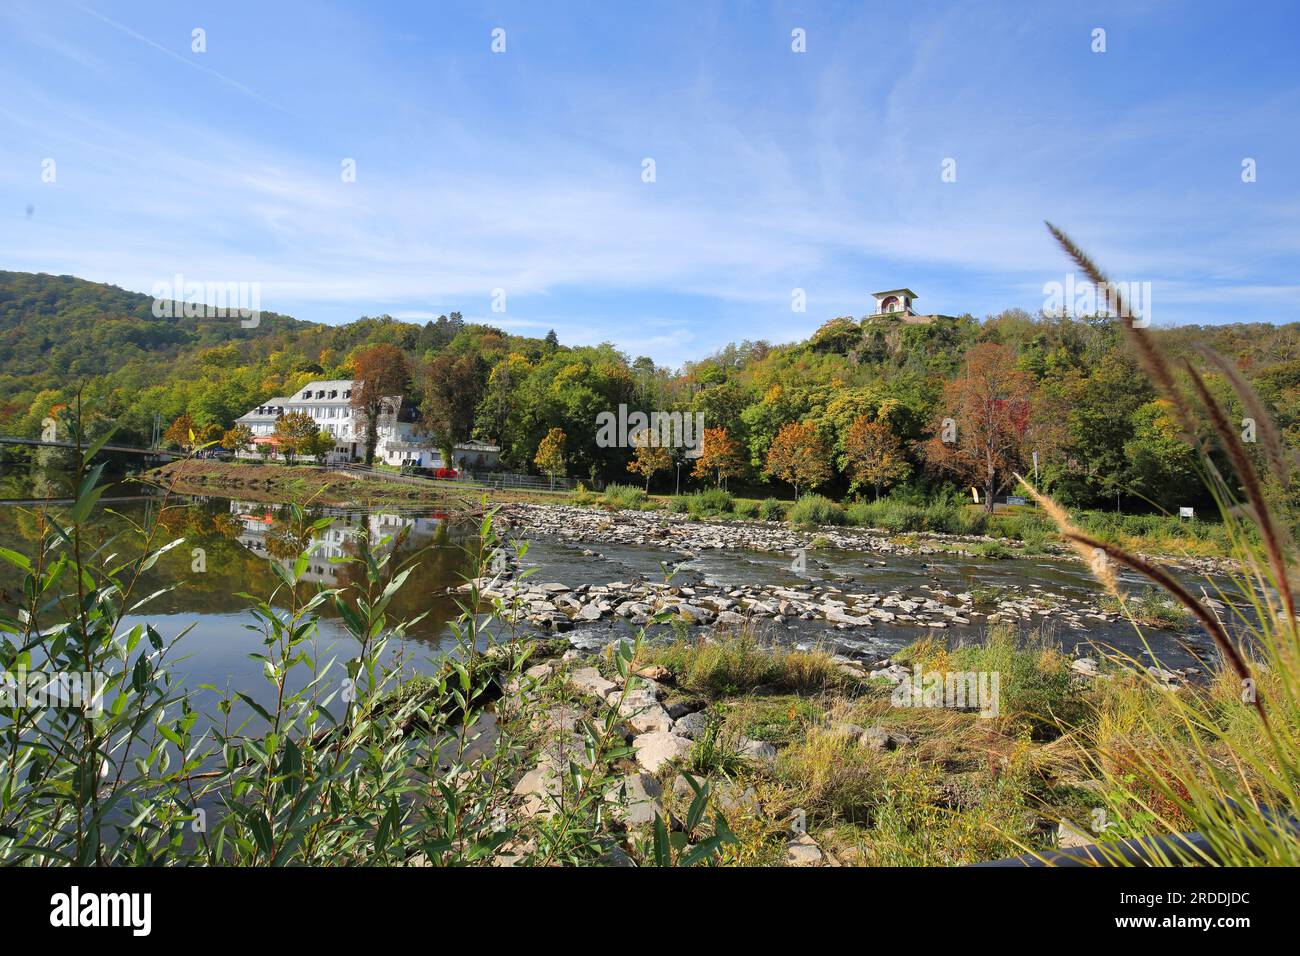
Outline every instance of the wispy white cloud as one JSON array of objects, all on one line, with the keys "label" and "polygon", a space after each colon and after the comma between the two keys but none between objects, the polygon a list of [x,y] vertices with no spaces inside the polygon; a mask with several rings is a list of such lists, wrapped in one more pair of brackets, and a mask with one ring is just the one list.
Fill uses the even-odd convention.
[{"label": "wispy white cloud", "polygon": [[[1251,99],[1175,90],[1053,103],[1063,88],[1033,89],[1027,79],[1060,57],[1043,39],[1062,29],[1059,17],[951,9],[943,17],[912,21],[892,32],[864,14],[812,35],[807,56],[763,61],[765,73],[726,50],[654,76],[627,73],[611,62],[594,72],[527,58],[502,62],[498,82],[520,101],[483,115],[478,60],[437,61],[438,98],[406,83],[414,64],[387,64],[372,32],[359,27],[365,60],[330,64],[334,72],[359,75],[371,115],[302,110],[306,86],[275,90],[276,101],[202,64],[196,80],[227,95],[202,117],[122,105],[102,110],[85,82],[52,88],[0,66],[20,96],[0,111],[17,135],[0,142],[0,188],[37,212],[0,234],[0,254],[8,267],[67,272],[143,290],[176,272],[203,279],[260,281],[264,306],[313,318],[313,311],[399,314],[420,321],[454,309],[524,333],[555,327],[565,341],[602,341],[674,363],[738,337],[798,338],[832,314],[862,314],[874,287],[921,283],[926,306],[945,313],[1038,304],[1043,283],[1064,274],[1065,263],[1047,238],[1041,220],[1053,218],[1123,277],[1157,282],[1170,303],[1195,311],[1202,286],[1239,287],[1241,300],[1290,318],[1295,288],[1278,274],[1295,265],[1297,191],[1279,182],[1280,145],[1297,143],[1274,119],[1298,105],[1294,84]],[[22,41],[83,63],[87,75],[119,53],[115,48],[80,57],[77,44],[29,30]],[[136,28],[84,8],[145,55],[179,57]],[[1241,184],[1234,150],[1261,149],[1261,183]],[[1232,149],[1207,159],[1200,127],[1208,122],[1235,139]],[[59,157],[59,183],[40,185],[33,156]],[[790,313],[794,287],[808,290],[810,313]],[[340,161],[357,158],[357,182],[341,181]],[[940,161],[957,159],[957,182],[941,182]],[[658,181],[641,182],[641,159],[656,159]],[[675,311],[676,324],[652,324],[662,302]],[[507,314],[489,311],[497,288],[508,293]]]}]

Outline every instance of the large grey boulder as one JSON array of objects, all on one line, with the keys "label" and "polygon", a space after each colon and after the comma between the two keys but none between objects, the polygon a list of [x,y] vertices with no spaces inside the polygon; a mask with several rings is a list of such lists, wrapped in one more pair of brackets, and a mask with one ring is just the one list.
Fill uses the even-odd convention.
[{"label": "large grey boulder", "polygon": [[619,705],[619,714],[639,735],[658,731],[667,732],[672,728],[673,722],[663,707],[659,703],[650,689],[638,689],[627,693]]},{"label": "large grey boulder", "polygon": [[705,712],[699,711],[694,713],[689,713],[677,719],[673,725],[673,732],[681,736],[694,740],[704,733],[709,724],[710,718]]},{"label": "large grey boulder", "polygon": [[824,855],[815,840],[806,833],[800,833],[786,843],[786,864],[795,867],[820,866],[824,861]]},{"label": "large grey boulder", "polygon": [[593,667],[577,668],[569,674],[569,682],[580,692],[603,702],[610,691],[615,689],[617,685],[601,676],[597,669]]},{"label": "large grey boulder", "polygon": [[662,789],[657,779],[647,772],[627,774],[620,785],[609,792],[607,799],[616,805],[612,815],[631,827],[652,823],[656,814],[664,815],[660,800]]},{"label": "large grey boulder", "polygon": [[860,744],[872,749],[885,750],[892,750],[912,744],[912,738],[905,734],[880,727],[872,727],[863,731],[859,739]]},{"label": "large grey boulder", "polygon": [[738,753],[748,759],[760,762],[775,763],[777,756],[776,748],[770,743],[741,737],[738,747]]},{"label": "large grey boulder", "polygon": [[689,754],[694,744],[686,738],[668,732],[658,731],[640,735],[634,738],[633,743],[638,764],[649,773],[656,773],[671,760],[683,758]]}]

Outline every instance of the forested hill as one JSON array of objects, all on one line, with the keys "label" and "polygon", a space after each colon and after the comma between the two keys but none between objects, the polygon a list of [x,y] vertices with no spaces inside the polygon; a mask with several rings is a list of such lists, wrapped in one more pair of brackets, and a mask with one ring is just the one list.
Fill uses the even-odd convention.
[{"label": "forested hill", "polygon": [[[631,409],[699,412],[722,437],[729,483],[789,494],[793,483],[781,461],[820,461],[826,466],[799,484],[833,494],[965,488],[973,483],[968,465],[935,445],[938,423],[960,414],[960,384],[977,371],[998,385],[997,406],[1014,410],[1019,436],[1000,468],[1026,470],[1038,451],[1041,482],[1068,504],[1114,504],[1117,492],[1130,502],[1185,503],[1201,486],[1195,463],[1113,319],[1037,317],[1014,308],[981,321],[969,315],[918,325],[880,317],[829,317],[807,340],[787,345],[742,341],[674,371],[608,346],[565,347],[555,338],[516,337],[491,326],[464,322],[456,312],[419,325],[379,316],[332,327],[264,313],[257,328],[244,330],[237,319],[155,319],[150,297],[68,277],[0,272],[0,432],[34,434],[53,405],[68,401],[78,386],[101,421],[115,423],[123,440],[148,440],[155,414],[217,438],[238,416],[267,397],[291,393],[313,378],[351,378],[359,367],[392,369],[431,433],[448,442],[475,436],[501,444],[507,466],[532,470],[540,442],[554,428],[566,434],[564,467],[569,475],[644,483],[627,469],[633,452],[597,443],[597,416],[625,404]],[[1290,446],[1300,445],[1300,323],[1170,327],[1154,332],[1165,348],[1205,370],[1198,347],[1206,346],[1227,357],[1261,394]],[[1241,417],[1225,378],[1206,369],[1208,385]],[[874,454],[873,476],[868,479],[857,464]]]},{"label": "forested hill", "polygon": [[154,317],[152,296],[67,276],[0,271],[0,433],[35,434],[51,405],[67,401],[77,386],[84,386],[84,396],[101,417],[114,421],[123,440],[144,440],[150,436],[155,412],[169,422],[188,412],[198,425],[225,424],[264,398],[291,391],[312,378],[348,376],[347,358],[358,348],[382,342],[394,344],[415,359],[435,355],[456,341],[458,349],[491,355],[510,349],[539,351],[546,343],[463,322],[458,312],[420,325],[381,316],[331,327],[262,310],[256,327],[245,329],[238,314],[204,317]]},{"label": "forested hill", "polygon": [[238,316],[155,318],[151,296],[68,276],[0,271],[0,375],[5,376],[7,394],[26,387],[58,388],[70,379],[111,373],[137,359],[168,360],[187,350],[220,345],[229,341],[253,339],[312,324],[271,313],[263,313],[256,328],[242,328]]}]

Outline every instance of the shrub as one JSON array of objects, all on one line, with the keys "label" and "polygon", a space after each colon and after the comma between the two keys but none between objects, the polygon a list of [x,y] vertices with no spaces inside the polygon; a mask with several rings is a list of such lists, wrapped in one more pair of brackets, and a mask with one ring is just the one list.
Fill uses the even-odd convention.
[{"label": "shrub", "polygon": [[1023,646],[1018,646],[1016,629],[1000,625],[990,628],[984,644],[960,647],[950,652],[948,666],[954,671],[998,672],[1000,687],[1000,716],[1016,725],[1025,727],[1036,740],[1051,740],[1082,725],[1091,713],[1089,703],[1075,690],[1073,676],[1064,657],[1055,646],[1040,637]]},{"label": "shrub", "polygon": [[857,526],[883,529],[893,533],[928,532],[971,535],[982,534],[985,528],[986,516],[981,510],[973,508],[958,500],[940,498],[922,505],[909,500],[891,498],[876,502],[859,502],[849,507],[848,515],[850,522]]},{"label": "shrub", "polygon": [[733,512],[737,517],[749,519],[759,516],[760,505],[757,502],[745,500],[738,500],[733,503],[732,508]]},{"label": "shrub", "polygon": [[858,502],[850,506],[847,517],[850,522],[856,526],[880,529],[895,533],[899,533],[923,530],[923,509],[906,503],[886,500],[875,502]]},{"label": "shrub", "polygon": [[1187,623],[1189,616],[1185,608],[1166,593],[1155,588],[1147,588],[1142,593],[1129,596],[1126,609],[1112,596],[1107,596],[1101,600],[1101,607],[1109,612],[1130,616],[1133,621],[1146,627],[1170,629],[1181,627]]},{"label": "shrub", "polygon": [[724,513],[730,511],[733,505],[733,498],[725,489],[713,488],[698,492],[694,497],[694,501],[698,503],[699,510],[703,513]]},{"label": "shrub", "polygon": [[726,490],[714,488],[690,494],[675,496],[670,503],[670,510],[676,513],[688,513],[697,518],[715,516],[730,512],[733,506],[732,496]]},{"label": "shrub", "polygon": [[885,780],[873,756],[852,737],[818,728],[781,753],[777,766],[778,777],[797,791],[800,804],[809,814],[822,818],[839,817],[848,821],[866,821],[871,808],[886,794]]},{"label": "shrub", "polygon": [[645,491],[640,487],[612,483],[606,487],[601,500],[603,505],[622,509],[639,510],[647,498]]},{"label": "shrub", "polygon": [[749,761],[739,753],[740,737],[738,731],[726,727],[726,711],[724,705],[715,705],[705,711],[706,725],[698,735],[685,763],[685,769],[700,775],[724,774],[729,777],[744,769]]},{"label": "shrub", "polygon": [[792,525],[841,525],[845,523],[846,517],[842,507],[824,496],[809,494],[801,497],[790,510],[789,519]]},{"label": "shrub", "polygon": [[762,502],[759,507],[759,513],[762,520],[769,521],[780,521],[785,519],[787,509],[785,503],[777,499],[769,497]]},{"label": "shrub", "polygon": [[820,650],[800,651],[767,646],[761,643],[749,627],[722,638],[708,641],[678,640],[666,646],[646,648],[646,660],[665,666],[674,673],[679,687],[691,692],[719,696],[741,694],[763,684],[789,691],[820,691],[843,684],[843,680],[831,655]]},{"label": "shrub", "polygon": [[1054,529],[1045,517],[1033,512],[1015,512],[996,515],[988,521],[987,533],[996,536],[1020,540],[1037,544],[1044,542]]}]

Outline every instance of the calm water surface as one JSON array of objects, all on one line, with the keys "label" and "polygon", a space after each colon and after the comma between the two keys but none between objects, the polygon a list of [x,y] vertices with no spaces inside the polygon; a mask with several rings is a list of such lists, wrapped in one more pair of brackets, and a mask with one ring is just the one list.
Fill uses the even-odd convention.
[{"label": "calm water surface", "polygon": [[[187,543],[165,555],[138,586],[139,596],[180,582],[176,588],[150,602],[146,617],[126,620],[128,627],[145,618],[167,639],[186,631],[171,669],[189,686],[243,692],[265,703],[271,692],[253,655],[263,649],[260,631],[250,630],[249,601],[241,592],[267,598],[279,583],[269,563],[290,563],[300,547],[289,507],[217,497],[180,500],[160,512],[166,541],[183,536]],[[360,582],[358,567],[344,559],[357,553],[362,530],[375,541],[406,531],[396,558],[420,554],[420,561],[389,609],[390,620],[408,620],[428,612],[401,640],[392,642],[387,655],[416,670],[426,670],[456,642],[448,624],[461,613],[453,589],[474,566],[478,527],[430,509],[391,511],[332,511],[308,510],[309,518],[330,517],[330,526],[310,541],[311,562],[302,587],[304,595],[319,586],[347,587]],[[898,590],[923,595],[922,585],[958,592],[984,585],[1016,585],[1024,589],[1093,600],[1098,592],[1082,564],[1056,560],[981,561],[948,556],[913,557],[818,551],[806,574],[791,572],[787,555],[712,549],[684,560],[674,582],[728,585],[822,583],[861,592]],[[680,561],[682,556],[657,549],[604,543],[590,545],[596,556],[582,554],[587,545],[542,539],[533,541],[524,564],[538,568],[531,580],[579,585],[662,578],[661,561]],[[911,627],[880,627],[839,633],[820,622],[797,622],[771,629],[772,638],[789,643],[825,643],[857,656],[889,653],[925,632]],[[128,531],[131,522],[148,523],[160,514],[155,500],[119,500],[96,511],[88,526],[92,544]],[[1148,632],[1157,656],[1167,665],[1184,666],[1213,653],[1207,638],[1190,628],[1180,632]],[[39,519],[35,508],[0,505],[0,544],[30,555],[38,537]],[[1127,624],[1077,631],[1062,629],[1056,636],[1067,649],[1100,639],[1141,657],[1145,652]],[[352,656],[357,645],[328,610],[321,622],[313,656],[319,661]],[[595,647],[630,631],[623,622],[603,622],[571,632],[577,644]],[[0,564],[0,588],[13,594],[18,571]],[[944,636],[978,635],[977,628],[951,629]],[[126,537],[113,546],[124,553],[139,539]],[[8,497],[21,496],[20,482],[8,481]],[[129,484],[111,492],[121,497],[139,492]],[[195,549],[202,549],[204,570],[194,570]]]}]

